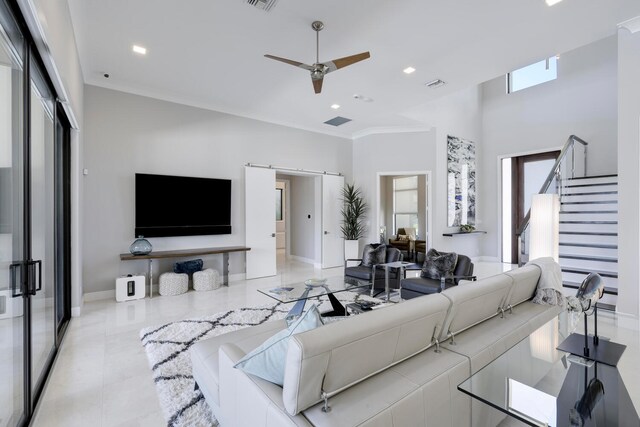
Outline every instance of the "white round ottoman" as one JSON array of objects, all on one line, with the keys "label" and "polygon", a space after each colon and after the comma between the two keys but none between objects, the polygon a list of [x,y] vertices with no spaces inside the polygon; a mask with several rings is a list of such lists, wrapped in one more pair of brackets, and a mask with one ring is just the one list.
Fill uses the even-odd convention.
[{"label": "white round ottoman", "polygon": [[218,271],[213,269],[204,269],[206,270],[198,271],[193,273],[193,287],[195,291],[208,291],[220,288],[220,279]]},{"label": "white round ottoman", "polygon": [[159,282],[159,291],[160,295],[165,296],[173,296],[182,294],[187,292],[188,288],[189,278],[187,274],[180,274],[169,272],[160,275]]}]

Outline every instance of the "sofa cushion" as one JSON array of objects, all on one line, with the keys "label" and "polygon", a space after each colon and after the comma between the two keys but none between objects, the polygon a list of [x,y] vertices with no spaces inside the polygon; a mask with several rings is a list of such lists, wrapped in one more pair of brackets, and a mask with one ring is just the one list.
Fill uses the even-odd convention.
[{"label": "sofa cushion", "polygon": [[449,306],[449,300],[437,294],[422,298],[418,298],[390,307],[362,314],[353,318],[292,336],[288,349],[283,392],[283,398],[286,409],[292,416],[320,401],[323,392],[331,394],[351,386],[430,347],[434,337],[438,335]]},{"label": "sofa cushion", "polygon": [[535,294],[541,271],[539,267],[535,265],[530,265],[512,270],[505,273],[513,279],[513,285],[505,308],[509,305],[513,307],[525,301],[531,300]]},{"label": "sofa cushion", "polygon": [[456,266],[458,255],[453,252],[448,253],[444,252],[440,252],[432,248],[428,251],[422,268],[421,277],[432,279],[439,279],[444,276],[452,275]]},{"label": "sofa cushion", "polygon": [[447,315],[440,340],[445,340],[448,333],[456,334],[496,315],[504,304],[512,284],[512,278],[504,274],[499,274],[465,286],[453,286],[440,293],[450,300],[452,304]]},{"label": "sofa cushion", "polygon": [[219,360],[218,351],[221,345],[225,343],[234,343],[246,353],[258,346],[266,339],[271,336],[276,332],[286,328],[287,326],[284,320],[266,322],[262,324],[221,335],[198,342],[191,347],[190,352],[194,379],[205,392],[205,395],[210,403],[219,405]]},{"label": "sofa cushion", "polygon": [[[360,265],[360,266],[349,267],[345,268],[345,276],[353,277],[364,280],[369,281],[371,280],[372,272],[372,267]],[[383,268],[377,268],[375,275],[376,279],[384,279],[385,275]],[[398,276],[394,270],[390,270],[390,278],[395,278]]]},{"label": "sofa cushion", "polygon": [[[420,277],[414,277],[412,278],[406,278],[401,281],[401,286],[403,290],[411,291],[423,294],[429,294],[441,292],[441,281],[438,279],[432,279]],[[444,286],[451,286],[454,284],[449,280]]]},{"label": "sofa cushion", "polygon": [[282,385],[283,383],[285,368],[285,360],[290,338],[295,334],[307,331],[322,325],[322,320],[317,305],[314,304],[286,329],[279,332],[268,339],[259,346],[244,356],[234,367],[278,385]]},{"label": "sofa cushion", "polygon": [[386,245],[382,244],[375,245],[371,244],[365,246],[363,253],[362,265],[371,267],[373,265],[381,264],[385,262],[386,252]]}]

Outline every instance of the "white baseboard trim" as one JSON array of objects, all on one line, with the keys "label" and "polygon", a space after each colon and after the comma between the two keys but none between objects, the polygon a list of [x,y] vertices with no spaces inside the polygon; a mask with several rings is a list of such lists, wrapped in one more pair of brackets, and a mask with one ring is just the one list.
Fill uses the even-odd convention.
[{"label": "white baseboard trim", "polygon": [[228,279],[229,283],[243,281],[247,280],[246,279],[246,274],[244,273],[238,273],[236,274],[229,274]]},{"label": "white baseboard trim", "polygon": [[501,262],[499,258],[498,257],[488,256],[480,256],[476,257],[471,257],[472,261],[475,262]]},{"label": "white baseboard trim", "polygon": [[72,307],[71,310],[71,316],[74,317],[80,317],[81,315],[81,307],[77,306],[79,307]]},{"label": "white baseboard trim", "polygon": [[109,290],[105,291],[101,291],[86,293],[84,295],[84,301],[87,302],[102,300],[111,299],[115,300],[115,290]]},{"label": "white baseboard trim", "polygon": [[321,269],[321,265],[317,263],[315,262],[317,261],[308,258],[292,255],[290,255],[289,258],[293,260],[297,261],[314,265],[314,267],[320,265],[320,267],[316,267]]},{"label": "white baseboard trim", "polygon": [[315,269],[321,269],[323,268],[321,263],[318,263],[314,262],[313,264]]}]

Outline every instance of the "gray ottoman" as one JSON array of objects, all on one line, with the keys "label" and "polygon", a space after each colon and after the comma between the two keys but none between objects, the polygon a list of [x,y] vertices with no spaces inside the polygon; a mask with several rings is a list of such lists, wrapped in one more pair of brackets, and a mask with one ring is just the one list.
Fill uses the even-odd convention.
[{"label": "gray ottoman", "polygon": [[193,273],[193,287],[195,291],[208,291],[220,288],[220,281],[219,274],[216,270],[212,269],[204,269],[206,270],[198,271]]},{"label": "gray ottoman", "polygon": [[180,274],[170,272],[172,273],[164,273],[160,275],[159,282],[159,291],[160,295],[165,296],[173,296],[182,294],[187,292],[188,288],[189,278],[187,274]]}]

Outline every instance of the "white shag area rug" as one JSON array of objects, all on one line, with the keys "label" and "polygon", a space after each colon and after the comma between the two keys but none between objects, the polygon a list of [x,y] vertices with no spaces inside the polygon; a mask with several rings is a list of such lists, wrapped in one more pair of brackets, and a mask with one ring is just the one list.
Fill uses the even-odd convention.
[{"label": "white shag area rug", "polygon": [[[187,319],[169,323],[156,327],[143,328],[140,332],[140,338],[145,349],[156,387],[160,403],[169,427],[201,427],[218,426],[217,422],[199,389],[194,389],[195,382],[192,376],[192,368],[189,350],[192,345],[199,341],[236,330],[260,324],[270,320],[283,319],[294,304],[274,303],[260,306],[246,307],[222,312],[201,318]],[[380,300],[358,293],[348,291],[334,294],[343,304],[363,300],[380,302]],[[331,307],[327,297],[321,297],[320,311],[329,311]]]}]

